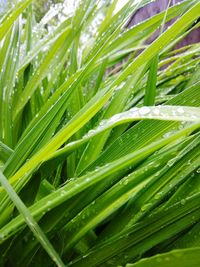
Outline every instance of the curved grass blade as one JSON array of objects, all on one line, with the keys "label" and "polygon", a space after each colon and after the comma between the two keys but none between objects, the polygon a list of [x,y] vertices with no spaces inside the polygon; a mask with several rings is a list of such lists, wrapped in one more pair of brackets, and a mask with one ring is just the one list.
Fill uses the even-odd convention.
[{"label": "curved grass blade", "polygon": [[176,121],[200,121],[200,109],[192,107],[172,106],[157,106],[155,107],[151,107],[133,108],[128,111],[117,114],[110,118],[111,119],[101,121],[98,127],[91,130],[84,136],[79,140],[67,144],[64,148],[60,149],[52,154],[53,158],[59,157],[75,149],[97,135],[111,128],[118,126],[118,125],[132,121],[143,119],[163,120]]}]

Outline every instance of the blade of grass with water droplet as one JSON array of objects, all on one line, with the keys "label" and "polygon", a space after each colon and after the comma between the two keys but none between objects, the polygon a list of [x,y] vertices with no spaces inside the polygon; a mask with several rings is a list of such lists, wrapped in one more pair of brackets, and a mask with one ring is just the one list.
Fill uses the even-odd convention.
[{"label": "blade of grass with water droplet", "polygon": [[19,42],[21,37],[21,20],[16,21],[11,30],[12,32],[10,40],[10,44],[6,52],[6,57],[4,63],[2,67],[2,72],[0,77],[1,89],[0,87],[1,92],[2,102],[0,109],[1,119],[0,118],[1,123],[0,124],[2,140],[3,142],[12,148],[14,146],[13,137],[13,129],[12,112],[13,112],[11,107],[13,102],[13,94],[12,92],[15,85],[15,81],[19,59],[19,52],[20,46]]}]

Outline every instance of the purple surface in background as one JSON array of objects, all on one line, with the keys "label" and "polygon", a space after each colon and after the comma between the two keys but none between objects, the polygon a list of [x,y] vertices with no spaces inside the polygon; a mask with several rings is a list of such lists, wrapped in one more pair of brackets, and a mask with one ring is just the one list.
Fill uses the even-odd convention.
[{"label": "purple surface in background", "polygon": [[[170,0],[158,0],[153,3],[149,4],[146,6],[142,8],[134,14],[129,24],[129,27],[138,23],[158,13],[159,13],[167,8],[168,2]],[[200,42],[200,28],[198,28],[191,33],[185,38],[177,44],[176,48],[178,48],[188,44]],[[150,39],[149,37],[148,43],[150,43],[157,37],[158,33],[158,30]],[[171,2],[171,6],[175,4],[176,3],[183,1],[181,0],[172,0]],[[166,27],[167,27],[171,24],[167,22]],[[176,20],[172,20],[171,23],[172,23]]]}]

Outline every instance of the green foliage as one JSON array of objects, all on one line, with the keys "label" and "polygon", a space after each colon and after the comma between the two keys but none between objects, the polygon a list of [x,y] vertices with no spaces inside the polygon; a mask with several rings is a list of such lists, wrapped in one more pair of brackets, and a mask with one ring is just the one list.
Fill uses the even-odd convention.
[{"label": "green foliage", "polygon": [[199,248],[194,248],[190,249],[176,250],[168,253],[155,256],[149,259],[139,261],[138,263],[134,264],[129,264],[125,266],[128,267],[154,267],[161,266],[166,267],[175,266],[179,266],[183,267],[192,266],[192,267],[199,266],[200,263],[198,255],[199,253]]},{"label": "green foliage", "polygon": [[[200,4],[198,0],[186,0],[139,24],[127,29],[126,25],[133,13],[152,0],[135,1],[129,0],[117,11],[118,1],[101,1],[85,0],[79,2],[74,10],[67,13],[57,9],[58,5],[48,11],[39,22],[36,12],[30,0],[20,1],[2,17],[0,27],[0,195],[0,266],[78,266],[156,266],[161,263],[165,266],[198,266],[200,208],[200,185],[199,181],[200,167],[200,96],[199,89],[200,43],[193,44],[174,51],[175,44],[199,25]],[[145,41],[166,22],[171,20],[178,17],[175,23],[165,31],[161,30],[160,36],[148,46]]]}]

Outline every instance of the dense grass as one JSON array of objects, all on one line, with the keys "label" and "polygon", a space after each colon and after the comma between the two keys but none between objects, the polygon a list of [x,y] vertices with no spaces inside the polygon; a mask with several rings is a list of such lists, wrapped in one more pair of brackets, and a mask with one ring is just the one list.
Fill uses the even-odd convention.
[{"label": "dense grass", "polygon": [[[136,266],[140,267],[161,266],[199,266],[200,226],[200,86],[200,43],[192,44],[179,50],[173,49],[178,42],[199,25],[200,4],[198,0],[186,0],[127,30],[126,26],[134,11],[152,1],[129,1],[116,13],[117,1],[102,1],[84,0],[79,3],[74,11],[60,18],[59,6],[52,8],[38,23],[35,16],[32,0],[24,0],[19,2],[1,18],[0,29],[0,209],[0,266],[19,267],[32,266]],[[157,29],[160,33],[157,39],[147,46],[146,41]],[[176,22],[164,32],[164,24],[176,17]]]}]

